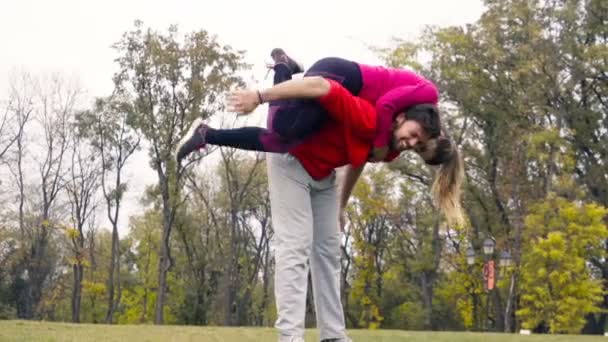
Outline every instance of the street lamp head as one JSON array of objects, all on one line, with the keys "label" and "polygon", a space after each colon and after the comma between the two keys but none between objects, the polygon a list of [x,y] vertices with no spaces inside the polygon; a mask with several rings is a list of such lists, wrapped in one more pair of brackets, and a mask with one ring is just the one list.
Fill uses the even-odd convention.
[{"label": "street lamp head", "polygon": [[494,252],[495,243],[493,239],[489,238],[486,238],[484,241],[483,245],[484,253],[487,256],[489,256],[493,254]]},{"label": "street lamp head", "polygon": [[500,267],[508,267],[510,266],[512,262],[512,258],[510,253],[507,251],[503,251],[502,253],[501,251],[499,262]]},{"label": "street lamp head", "polygon": [[468,265],[473,265],[475,262],[475,252],[473,248],[471,247],[470,246],[467,250],[466,255],[466,260]]}]

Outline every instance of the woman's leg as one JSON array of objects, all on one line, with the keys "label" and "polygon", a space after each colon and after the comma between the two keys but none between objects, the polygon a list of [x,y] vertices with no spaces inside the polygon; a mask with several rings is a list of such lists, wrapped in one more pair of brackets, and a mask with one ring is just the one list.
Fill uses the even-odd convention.
[{"label": "woman's leg", "polygon": [[337,57],[327,57],[329,58],[324,58],[314,63],[306,72],[304,76],[321,76],[338,82],[352,94],[357,95],[361,91],[362,85],[362,77],[360,69],[357,63]]},{"label": "woman's leg", "polygon": [[[177,158],[178,162],[193,151],[203,148],[207,144],[230,147],[247,150],[281,153],[287,152],[298,144],[304,139],[320,129],[328,116],[325,110],[314,100],[285,100],[270,102],[267,123],[268,129],[257,127],[245,127],[233,129],[215,129],[208,126],[199,118],[195,121],[178,148]],[[274,66],[274,83],[278,84],[291,79],[293,71],[285,64],[280,63]]]},{"label": "woman's leg", "polygon": [[[234,129],[214,129],[205,125],[202,121],[194,123],[184,141],[178,149],[178,161],[193,151],[202,148],[207,144],[230,147],[248,150],[281,153],[287,152],[306,138],[318,131],[327,120],[328,115],[321,105],[314,100],[297,99],[293,100],[276,101],[269,103],[269,109],[266,129],[259,127],[246,127]],[[338,81],[355,96],[360,90],[362,85],[360,69],[356,63],[339,58],[324,58],[315,63],[304,76],[321,76]],[[274,67],[274,85],[291,80],[293,71],[286,63],[277,63]]]}]

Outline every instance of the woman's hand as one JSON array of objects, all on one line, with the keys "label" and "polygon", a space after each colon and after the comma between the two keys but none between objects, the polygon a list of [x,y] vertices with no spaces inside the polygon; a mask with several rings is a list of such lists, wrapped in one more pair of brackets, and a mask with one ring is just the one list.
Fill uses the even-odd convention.
[{"label": "woman's hand", "polygon": [[238,89],[231,92],[228,96],[227,107],[229,111],[235,112],[243,115],[250,114],[254,110],[255,110],[260,103],[260,96],[258,91],[242,89]]}]

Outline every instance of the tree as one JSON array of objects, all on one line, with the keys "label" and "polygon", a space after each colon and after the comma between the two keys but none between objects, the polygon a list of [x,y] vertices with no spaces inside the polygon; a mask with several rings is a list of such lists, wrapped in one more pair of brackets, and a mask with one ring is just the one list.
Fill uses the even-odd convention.
[{"label": "tree", "polygon": [[127,183],[123,182],[124,170],[127,162],[140,145],[141,135],[129,124],[133,119],[133,110],[126,99],[115,96],[107,98],[100,98],[96,100],[93,110],[81,113],[78,117],[80,129],[89,139],[94,149],[99,153],[102,165],[101,186],[106,205],[107,216],[112,226],[112,248],[111,259],[108,270],[107,289],[108,308],[105,319],[105,323],[112,323],[114,314],[120,302],[121,293],[120,288],[120,256],[119,249],[120,241],[118,231],[119,222],[118,222],[122,201],[127,190]]},{"label": "tree", "polygon": [[31,76],[26,72],[13,72],[9,77],[9,99],[7,104],[0,119],[0,160],[1,162],[12,146],[22,139],[24,128],[26,124],[29,120],[30,116],[33,111],[33,87],[34,83]]},{"label": "tree", "polygon": [[526,219],[525,239],[535,242],[526,247],[522,256],[522,308],[517,313],[524,327],[532,329],[542,324],[551,333],[577,333],[585,326],[585,314],[601,311],[600,304],[602,297],[602,282],[594,277],[587,261],[591,257],[600,258],[605,255],[604,239],[608,238],[608,229],[603,221],[608,212],[605,208],[594,204],[579,204],[550,193],[547,200],[533,207]]},{"label": "tree", "polygon": [[101,164],[91,146],[86,144],[81,134],[77,133],[72,136],[70,175],[66,182],[66,188],[71,208],[71,216],[70,225],[66,227],[66,232],[72,243],[72,250],[73,254],[71,262],[74,275],[72,298],[72,322],[80,323],[80,311],[82,295],[82,284],[85,266],[90,266],[91,259],[88,263],[85,246],[87,233],[84,229],[96,209],[96,194],[99,187],[99,183]]},{"label": "tree", "polygon": [[19,230],[22,239],[24,236],[24,215],[26,199],[25,192],[25,183],[23,166],[24,162],[26,137],[24,129],[31,119],[34,109],[34,104],[36,81],[30,74],[23,72],[21,73],[12,75],[10,86],[9,105],[7,109],[7,114],[4,118],[0,129],[0,133],[7,131],[10,126],[16,129],[13,133],[4,133],[3,136],[13,136],[15,140],[11,140],[5,145],[4,152],[0,154],[0,162],[3,158],[2,157],[9,149],[14,142],[16,149],[5,161],[8,165],[9,170],[14,178],[18,188],[18,218]]},{"label": "tree", "polygon": [[382,323],[381,300],[383,296],[384,280],[387,265],[385,257],[390,239],[392,226],[391,217],[396,210],[396,204],[395,195],[390,193],[395,180],[387,170],[383,168],[366,173],[370,177],[359,180],[354,190],[353,199],[348,208],[348,216],[353,242],[353,264],[355,273],[351,286],[349,307],[353,310],[357,310],[359,317],[356,322],[356,326],[377,329]]},{"label": "tree", "polygon": [[[402,315],[404,311],[411,312],[409,308],[422,305],[423,311],[413,310],[412,315],[420,315],[411,321],[406,328],[425,329],[438,329],[438,321],[433,316],[435,311],[433,307],[435,287],[438,283],[440,275],[439,267],[443,254],[443,242],[442,233],[458,232],[454,227],[447,227],[438,219],[439,213],[429,194],[434,174],[434,170],[426,166],[421,159],[409,154],[388,166],[404,178],[399,185],[400,191],[399,203],[391,214],[395,230],[389,250],[389,280],[395,277],[406,277],[413,283],[407,288],[417,295],[408,294],[404,297],[397,293],[384,300],[388,305],[385,309],[388,314],[394,310]],[[373,48],[388,66],[410,69],[432,79],[433,70],[420,62],[419,52],[429,50],[428,46],[395,38],[391,48]],[[463,137],[461,131],[466,129],[467,123],[462,123],[459,116],[452,113],[446,108],[442,108],[442,120],[443,124],[453,136],[457,145],[461,144]],[[428,37],[432,40],[437,38]]]},{"label": "tree", "polygon": [[[219,179],[209,174],[205,175],[207,182],[202,182],[193,177],[190,178],[189,187],[192,191],[190,195],[200,208],[196,211],[203,214],[201,223],[195,223],[192,228],[204,232],[206,248],[183,239],[183,244],[187,253],[197,255],[201,261],[194,263],[200,267],[191,270],[199,273],[196,277],[213,277],[209,280],[200,279],[199,284],[213,285],[219,280],[221,301],[217,308],[224,317],[218,318],[226,325],[253,324],[254,318],[261,319],[269,306],[270,258],[270,240],[272,236],[272,230],[270,226],[270,208],[264,164],[260,154],[253,158],[248,158],[234,149],[220,149],[222,158],[215,174],[222,175]],[[258,309],[253,308],[254,295],[260,280],[260,271],[262,280],[261,296]],[[210,243],[218,243],[217,256],[209,255]],[[221,271],[223,278],[213,278],[214,271]],[[200,293],[196,296],[201,302],[204,297]],[[192,260],[194,256],[188,255],[188,261]],[[211,233],[215,237],[209,240]]]},{"label": "tree", "polygon": [[[157,300],[155,291],[158,268],[158,254],[160,242],[160,232],[162,228],[162,215],[156,208],[146,211],[141,215],[131,218],[129,234],[123,241],[128,245],[125,255],[129,276],[123,280],[123,292],[122,305],[124,309],[117,312],[116,317],[117,321],[122,324],[154,323],[154,310]],[[169,312],[164,312],[165,318]]]},{"label": "tree", "polygon": [[150,165],[157,173],[159,194],[162,199],[163,226],[159,257],[158,288],[155,314],[155,324],[163,324],[163,310],[167,286],[167,274],[173,263],[170,252],[170,238],[179,201],[179,185],[183,183],[181,167],[175,164],[173,153],[181,136],[194,118],[201,117],[205,118],[222,109],[220,94],[239,82],[235,72],[243,67],[241,52],[235,51],[230,46],[221,46],[214,37],[203,30],[185,35],[183,43],[178,42],[179,37],[177,27],[173,26],[164,34],[149,29],[144,31],[142,22],[137,21],[134,30],[124,34],[122,39],[113,46],[120,55],[117,60],[120,69],[114,77],[117,94],[128,94],[133,100],[132,106],[135,114],[133,126],[140,131],[149,144]]},{"label": "tree", "polygon": [[224,202],[227,210],[227,221],[230,228],[229,259],[229,266],[225,274],[225,280],[227,284],[225,313],[226,317],[225,323],[229,325],[250,324],[252,297],[255,287],[258,282],[261,268],[266,271],[263,275],[265,291],[263,295],[261,311],[265,311],[265,306],[269,304],[268,299],[268,286],[269,278],[267,265],[270,251],[269,247],[272,236],[272,230],[270,226],[270,203],[267,180],[262,155],[257,153],[254,159],[243,159],[235,149],[222,149],[222,194],[229,194],[219,202]]},{"label": "tree", "polygon": [[[32,143],[35,147],[27,150],[33,155],[33,161],[31,169],[38,169],[38,179],[33,188],[39,193],[37,198],[32,195],[29,201],[32,207],[32,211],[29,216],[24,214],[23,221],[24,237],[22,241],[22,265],[17,272],[21,283],[17,290],[17,311],[19,318],[34,319],[36,306],[40,303],[47,278],[52,272],[55,266],[55,259],[51,253],[53,236],[59,226],[59,216],[61,209],[58,202],[60,194],[65,184],[65,165],[71,132],[70,122],[73,116],[80,97],[80,89],[77,85],[58,75],[54,75],[47,80],[36,85],[34,89],[35,99],[35,109],[33,113],[41,126],[32,126],[28,128],[35,132],[40,131],[43,136],[36,140],[39,144]],[[23,186],[23,182],[18,182],[19,186]],[[16,175],[22,175],[19,170]]]}]

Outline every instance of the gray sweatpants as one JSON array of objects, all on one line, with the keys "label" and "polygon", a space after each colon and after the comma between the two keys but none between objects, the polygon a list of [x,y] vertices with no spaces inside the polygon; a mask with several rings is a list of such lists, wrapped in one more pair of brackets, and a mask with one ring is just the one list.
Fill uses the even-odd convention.
[{"label": "gray sweatpants", "polygon": [[343,310],[340,298],[340,239],[338,223],[338,203],[335,173],[319,181],[313,180],[298,161],[289,154],[277,154],[267,153],[267,159],[272,219],[274,231],[275,260],[276,264],[275,277],[275,293],[278,317],[275,326],[282,336],[304,336],[304,329],[308,272],[310,265],[317,323],[321,339],[345,338],[345,328]]}]

